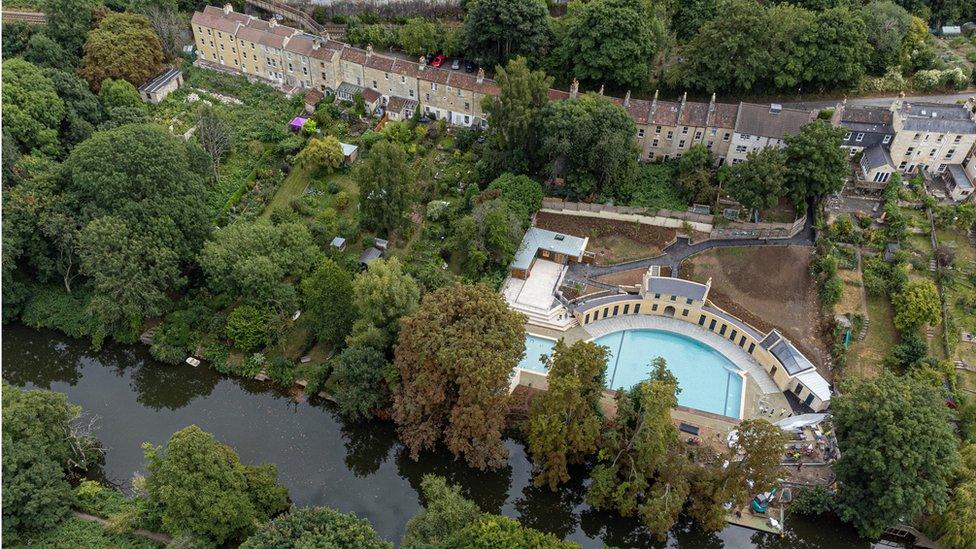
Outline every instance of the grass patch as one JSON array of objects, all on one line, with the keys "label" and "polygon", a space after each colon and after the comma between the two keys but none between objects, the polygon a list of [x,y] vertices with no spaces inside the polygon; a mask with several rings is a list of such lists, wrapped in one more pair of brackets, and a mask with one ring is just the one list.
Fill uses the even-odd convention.
[{"label": "grass patch", "polygon": [[866,337],[863,341],[854,341],[849,352],[847,365],[842,373],[844,377],[866,378],[875,376],[881,372],[883,359],[886,353],[898,340],[897,332],[893,323],[893,311],[890,303],[886,297],[867,295],[867,301],[868,317],[870,321]]},{"label": "grass patch", "polygon": [[667,209],[681,211],[686,210],[688,205],[681,193],[676,181],[677,167],[673,162],[665,162],[661,163],[645,163],[640,165],[640,180],[631,205],[657,209]]},{"label": "grass patch", "polygon": [[312,181],[311,176],[311,169],[307,168],[294,167],[285,179],[261,215],[261,218],[269,218],[272,212],[277,208],[289,206],[289,201],[294,197],[299,197]]}]

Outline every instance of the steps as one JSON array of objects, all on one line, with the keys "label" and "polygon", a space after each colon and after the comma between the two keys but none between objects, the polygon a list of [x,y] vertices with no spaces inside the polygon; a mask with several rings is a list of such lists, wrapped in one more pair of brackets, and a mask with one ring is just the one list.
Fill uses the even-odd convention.
[{"label": "steps", "polygon": [[869,328],[870,318],[865,318],[863,322],[862,328],[858,336],[858,341],[863,341],[866,337]]}]

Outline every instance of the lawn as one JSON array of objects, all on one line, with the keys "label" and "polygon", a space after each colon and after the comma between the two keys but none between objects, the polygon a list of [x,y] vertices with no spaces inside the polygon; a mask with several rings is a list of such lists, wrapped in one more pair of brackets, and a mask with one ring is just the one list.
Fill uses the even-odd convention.
[{"label": "lawn", "polygon": [[881,372],[883,359],[887,352],[899,339],[893,323],[893,311],[887,297],[867,295],[867,311],[870,322],[866,336],[863,341],[859,341],[855,338],[849,350],[847,357],[847,363],[841,374],[844,377],[861,378],[872,377]]},{"label": "lawn", "polygon": [[261,215],[262,218],[269,218],[272,212],[279,207],[288,207],[291,199],[295,197],[300,197],[312,181],[311,176],[312,169],[295,167],[287,176],[269,203],[265,208]]}]

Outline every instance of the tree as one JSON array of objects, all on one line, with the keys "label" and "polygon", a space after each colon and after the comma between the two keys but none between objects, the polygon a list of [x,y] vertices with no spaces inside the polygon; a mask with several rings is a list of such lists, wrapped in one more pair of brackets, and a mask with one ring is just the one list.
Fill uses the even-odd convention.
[{"label": "tree", "polygon": [[926,356],[928,352],[928,346],[925,340],[916,332],[909,332],[901,336],[901,341],[890,349],[884,360],[884,365],[889,368],[897,368],[903,371],[911,368],[919,364]]},{"label": "tree", "polygon": [[78,58],[64,49],[60,44],[51,38],[45,32],[37,32],[29,39],[27,51],[24,54],[24,58],[28,61],[40,67],[44,67],[58,69],[72,73],[78,61]]},{"label": "tree", "polygon": [[463,497],[458,486],[448,484],[443,477],[425,474],[419,486],[425,503],[423,510],[408,521],[401,545],[404,549],[415,549],[446,546],[446,540],[456,532],[479,519],[481,512],[479,507],[473,502]]},{"label": "tree", "polygon": [[60,153],[59,132],[60,126],[65,114],[64,102],[58,95],[53,83],[43,73],[38,67],[22,59],[16,58],[2,62],[3,76],[2,99],[5,137],[9,135],[16,142],[18,150],[24,154],[35,152],[54,157]]},{"label": "tree", "polygon": [[[211,105],[204,104],[197,113],[197,130],[195,134],[210,160],[213,173],[214,181],[219,183],[219,168],[223,158],[233,149],[233,130],[230,126]],[[341,163],[342,156],[340,147],[339,152],[339,162]]]},{"label": "tree", "polygon": [[496,70],[495,81],[500,91],[498,95],[486,95],[481,104],[490,123],[482,158],[483,167],[479,170],[489,174],[489,178],[504,172],[527,173],[534,170],[535,160],[533,155],[538,143],[537,125],[539,112],[549,103],[548,92],[553,80],[542,71],[531,71],[525,57],[517,57],[509,61],[507,65]]},{"label": "tree", "polygon": [[432,449],[438,441],[443,441],[449,451],[473,467],[484,470],[502,466],[507,453],[501,439],[505,422],[508,376],[524,354],[524,317],[509,309],[500,295],[485,285],[457,285],[436,290],[426,295],[417,311],[401,320],[401,328],[395,355],[395,365],[400,375],[400,384],[394,388],[393,416],[401,437],[415,461],[423,450]]},{"label": "tree", "polygon": [[876,74],[882,74],[890,67],[899,65],[903,42],[912,26],[912,19],[909,13],[903,8],[888,0],[876,0],[865,5],[861,10],[867,40],[870,45],[870,67],[872,72]]},{"label": "tree", "polygon": [[651,377],[628,390],[619,390],[617,397],[617,414],[603,434],[598,462],[591,475],[592,481],[587,493],[587,501],[596,509],[613,509],[623,516],[637,516],[659,539],[663,539],[676,521],[690,492],[687,477],[687,460],[683,454],[677,430],[671,420],[670,409],[677,405],[677,380],[667,369],[664,360],[659,357],[651,364]]},{"label": "tree", "polygon": [[[295,159],[297,164],[313,169],[313,171],[323,171],[330,173],[339,168],[342,164],[344,157],[341,146],[337,138],[331,134],[321,138],[315,138],[311,139],[303,150],[296,155]],[[375,151],[376,147],[371,152]]]},{"label": "tree", "polygon": [[595,83],[607,83],[622,87],[643,88],[649,83],[651,62],[665,44],[667,33],[664,21],[651,7],[650,2],[638,2],[631,0],[594,0],[586,3],[571,3],[566,14],[557,28],[556,55],[566,76]]},{"label": "tree", "polygon": [[551,22],[546,4],[540,0],[476,0],[468,6],[464,22],[464,39],[467,51],[483,65],[492,66],[506,62],[509,58],[517,56],[536,57],[545,49],[551,35]]},{"label": "tree", "polygon": [[317,340],[335,345],[341,344],[350,330],[355,317],[355,311],[353,305],[353,295],[352,276],[334,261],[326,258],[313,273],[303,279],[301,284],[305,313]]},{"label": "tree", "polygon": [[[636,128],[633,120],[625,110],[604,97],[591,92],[576,99],[548,103],[540,113],[537,134],[541,136],[539,151],[543,161],[554,168],[553,172],[557,175],[567,174],[567,185],[571,187],[571,176],[589,177],[596,184],[592,192],[605,198],[629,200],[634,192],[637,175],[637,159],[640,153],[635,140]],[[576,192],[576,197],[583,198],[589,193]]]},{"label": "tree", "polygon": [[951,493],[948,505],[945,512],[938,516],[934,517],[935,529],[938,536],[937,541],[945,546],[971,549],[976,541],[976,444],[970,443],[963,446],[960,451],[961,465],[958,469],[956,483]]},{"label": "tree", "polygon": [[160,40],[164,57],[174,59],[179,56],[182,39],[181,34],[185,27],[186,23],[175,6],[166,6],[155,2],[142,8],[142,13],[146,16]]},{"label": "tree", "polygon": [[241,549],[295,549],[303,547],[355,547],[365,549],[392,549],[392,544],[381,539],[367,519],[360,519],[354,514],[344,514],[327,507],[308,507],[295,509],[262,526],[241,545]]},{"label": "tree", "polygon": [[821,89],[848,88],[855,86],[863,76],[870,49],[866,40],[863,20],[857,12],[846,6],[841,5],[818,13],[817,26],[813,34],[815,41],[812,47],[814,54],[811,71],[814,83]]},{"label": "tree", "polygon": [[247,355],[262,348],[267,344],[271,334],[271,316],[266,309],[260,309],[250,305],[242,305],[237,307],[228,315],[226,328],[228,337],[234,342],[234,346],[243,353]]},{"label": "tree", "polygon": [[687,45],[683,54],[684,61],[676,68],[675,78],[688,87],[704,91],[749,91],[764,78],[772,59],[766,40],[770,27],[767,15],[763,7],[752,0],[720,0],[716,12],[722,15],[707,21]]},{"label": "tree", "polygon": [[2,484],[3,534],[6,543],[15,545],[20,535],[53,529],[69,512],[74,499],[66,475],[83,472],[89,465],[101,457],[97,442],[88,429],[91,424],[78,423],[82,408],[68,403],[64,394],[40,390],[25,391],[4,383],[2,389],[3,480]]},{"label": "tree", "polygon": [[210,287],[215,292],[235,297],[239,296],[252,303],[259,304],[272,304],[279,310],[290,310],[297,305],[292,286],[283,282],[284,277],[303,277],[312,271],[322,258],[322,253],[315,244],[306,226],[300,223],[288,223],[273,225],[267,222],[235,223],[218,231],[213,239],[205,244],[198,260]]},{"label": "tree", "polygon": [[236,452],[196,426],[192,425],[173,434],[164,448],[143,444],[149,475],[144,483],[151,502],[158,507],[164,530],[174,535],[190,534],[218,544],[241,539],[254,530],[256,521],[264,522],[288,509],[288,497],[286,488],[273,484],[278,472],[274,466],[250,466],[241,464]]},{"label": "tree", "polygon": [[903,332],[913,331],[926,324],[937,325],[941,316],[940,301],[938,291],[934,284],[931,280],[925,279],[910,282],[899,292],[892,296],[892,304],[894,308],[894,325]]},{"label": "tree", "polygon": [[358,346],[346,348],[334,362],[332,377],[336,385],[334,393],[340,413],[344,418],[351,420],[363,420],[370,418],[373,411],[388,405],[390,394],[386,381],[391,369],[383,351],[370,347]]},{"label": "tree", "polygon": [[756,214],[757,220],[760,211],[776,204],[783,193],[783,184],[788,172],[785,162],[785,156],[781,150],[773,148],[767,148],[756,151],[748,152],[746,161],[731,167],[726,184],[726,191],[736,200]]},{"label": "tree", "polygon": [[414,312],[419,307],[420,291],[415,280],[403,270],[403,266],[397,258],[371,262],[367,270],[357,275],[353,282],[353,307],[357,317],[347,342],[350,346],[367,345],[386,352],[397,339],[400,329],[400,319]]},{"label": "tree", "polygon": [[503,266],[511,262],[524,233],[524,221],[509,207],[508,203],[500,198],[495,198],[479,204],[473,209],[472,213],[457,222],[450,244],[451,249],[460,254],[463,258],[465,273],[473,278],[479,277],[492,267]]},{"label": "tree", "polygon": [[0,52],[4,60],[20,56],[27,51],[30,40],[35,33],[35,26],[22,21],[8,21],[2,23],[2,47],[0,47]]},{"label": "tree", "polygon": [[124,108],[133,108],[141,110],[145,110],[145,105],[142,100],[136,87],[126,80],[119,80],[108,78],[103,81],[99,90],[98,97],[105,111],[109,113],[117,109]]},{"label": "tree", "polygon": [[78,243],[80,273],[88,278],[95,293],[89,307],[105,331],[97,333],[96,344],[103,335],[114,334],[118,340],[134,341],[145,318],[160,315],[167,300],[166,292],[183,284],[176,250],[140,233],[136,227],[117,216],[103,216],[88,223],[81,232]]},{"label": "tree", "polygon": [[572,543],[560,541],[557,537],[522,525],[517,521],[509,518],[481,512],[477,505],[462,496],[457,486],[448,485],[442,477],[425,475],[420,483],[426,508],[408,522],[401,546],[406,549],[469,547],[485,548],[496,547],[510,547],[546,549],[567,549],[578,546]]},{"label": "tree", "polygon": [[439,29],[430,21],[421,17],[413,17],[407,19],[406,23],[399,28],[397,36],[401,47],[408,53],[415,56],[425,55],[429,53],[437,53],[440,49],[441,41],[438,32]]},{"label": "tree", "polygon": [[489,183],[488,190],[497,189],[501,194],[501,198],[508,204],[509,208],[520,216],[524,223],[528,223],[530,217],[542,207],[543,191],[541,185],[527,176],[504,173]]},{"label": "tree", "polygon": [[51,68],[42,69],[43,74],[50,79],[59,97],[63,101],[65,108],[65,115],[61,122],[60,133],[60,143],[67,150],[71,150],[78,144],[89,138],[104,117],[103,110],[98,98],[90,90],[86,82],[78,77],[72,72],[67,72]]},{"label": "tree", "polygon": [[79,74],[88,81],[93,90],[98,90],[105,78],[123,79],[138,87],[145,83],[158,74],[163,62],[162,43],[145,16],[128,13],[110,13],[102,19],[97,28],[89,33],[84,45],[83,62]]},{"label": "tree", "polygon": [[683,195],[688,202],[697,203],[710,203],[716,198],[710,170],[714,163],[713,155],[707,147],[700,143],[691,146],[681,157],[678,164],[678,180]]},{"label": "tree", "polygon": [[410,166],[407,154],[399,144],[386,141],[381,141],[372,147],[365,159],[361,162],[356,172],[356,176],[360,189],[360,205],[364,223],[368,226],[382,232],[393,232],[402,225],[404,215],[409,208],[415,183],[415,177]]},{"label": "tree", "polygon": [[535,465],[539,470],[534,480],[537,487],[546,484],[554,491],[560,483],[570,480],[566,465],[579,462],[588,455],[596,451],[603,421],[600,401],[606,381],[607,348],[588,342],[577,342],[570,346],[559,340],[554,347],[550,361],[548,379],[548,390],[535,398],[531,404],[527,433],[527,446]]},{"label": "tree", "polygon": [[78,54],[92,25],[92,13],[95,3],[91,0],[43,0],[40,5],[45,15],[45,33],[57,42],[68,52],[73,55]]},{"label": "tree", "polygon": [[808,199],[822,197],[840,190],[849,174],[848,154],[840,147],[846,129],[831,127],[826,121],[818,120],[802,126],[799,133],[785,136],[786,147],[785,152],[787,170],[786,179],[787,192],[797,210],[801,210]]},{"label": "tree", "polygon": [[670,26],[679,39],[686,40],[694,36],[697,31],[708,21],[714,17],[717,11],[716,6],[716,0],[684,0],[686,1],[676,3],[674,15],[673,13]]},{"label": "tree", "polygon": [[948,480],[958,461],[956,443],[940,388],[910,377],[898,377],[884,370],[878,377],[849,382],[832,401],[832,415],[842,455],[833,468],[841,485],[837,500],[839,517],[855,526],[864,537],[877,537],[886,528],[907,517],[913,517],[922,511],[937,512],[943,509],[947,500]]}]

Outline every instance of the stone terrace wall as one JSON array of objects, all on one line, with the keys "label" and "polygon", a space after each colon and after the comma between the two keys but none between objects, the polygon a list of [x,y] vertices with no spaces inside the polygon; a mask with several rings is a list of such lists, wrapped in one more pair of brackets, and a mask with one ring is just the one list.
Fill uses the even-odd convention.
[{"label": "stone terrace wall", "polygon": [[705,232],[711,232],[713,228],[712,216],[663,209],[657,210],[637,207],[617,206],[593,203],[570,202],[553,198],[544,198],[542,209],[551,212],[578,215],[582,216],[642,223],[648,225],[672,228],[682,228],[686,222],[696,231]]}]

